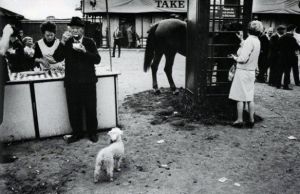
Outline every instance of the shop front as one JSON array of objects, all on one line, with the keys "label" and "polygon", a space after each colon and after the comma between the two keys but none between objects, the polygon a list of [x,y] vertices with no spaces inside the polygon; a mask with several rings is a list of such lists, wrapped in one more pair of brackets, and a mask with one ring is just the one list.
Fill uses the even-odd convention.
[{"label": "shop front", "polygon": [[[181,18],[182,20],[186,18],[187,8],[187,0],[168,0],[164,1],[148,0],[133,0],[129,1],[115,0],[111,0],[107,1],[107,8],[105,0],[94,0],[92,4],[90,0],[83,0],[82,6],[82,10],[85,20],[94,23],[101,21],[102,26],[103,42],[103,47],[107,46],[108,27],[110,27],[110,40],[113,40],[113,33],[117,28],[121,29],[123,34],[123,38],[122,43],[124,47],[128,47],[128,35],[130,30],[134,33],[136,33],[136,40],[140,39],[139,40],[139,44],[136,43],[133,45],[138,46],[145,47],[146,39],[148,35],[147,32],[152,24],[161,20],[173,17]],[[108,25],[108,17],[110,25]],[[113,41],[109,44],[112,45]]]}]

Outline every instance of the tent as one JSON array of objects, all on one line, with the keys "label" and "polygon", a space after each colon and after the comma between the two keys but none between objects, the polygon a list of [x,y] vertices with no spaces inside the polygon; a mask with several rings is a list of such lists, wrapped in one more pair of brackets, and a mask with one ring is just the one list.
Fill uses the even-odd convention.
[{"label": "tent", "polygon": [[253,13],[262,14],[300,14],[300,4],[299,0],[254,0],[253,5],[253,10],[252,8]]},{"label": "tent", "polygon": [[0,17],[9,17],[17,19],[24,19],[24,16],[8,10],[1,7],[0,8]]}]

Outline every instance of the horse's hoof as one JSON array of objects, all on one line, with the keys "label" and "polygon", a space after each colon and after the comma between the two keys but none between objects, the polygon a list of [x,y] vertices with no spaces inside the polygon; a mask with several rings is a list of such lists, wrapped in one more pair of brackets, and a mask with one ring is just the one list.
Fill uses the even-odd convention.
[{"label": "horse's hoof", "polygon": [[156,95],[160,95],[161,93],[162,92],[158,89],[154,89],[154,94]]},{"label": "horse's hoof", "polygon": [[121,168],[116,169],[117,172],[120,172],[121,170]]},{"label": "horse's hoof", "polygon": [[177,89],[176,89],[172,92],[174,96],[175,95],[178,95],[179,94],[179,90]]}]

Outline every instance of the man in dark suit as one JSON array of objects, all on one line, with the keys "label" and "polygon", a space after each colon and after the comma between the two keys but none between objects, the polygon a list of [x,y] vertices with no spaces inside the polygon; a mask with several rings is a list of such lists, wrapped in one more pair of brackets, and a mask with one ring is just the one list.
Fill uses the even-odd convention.
[{"label": "man in dark suit", "polygon": [[273,35],[271,36],[270,41],[270,54],[269,56],[270,68],[269,85],[274,86],[276,86],[278,78],[279,78],[280,74],[279,54],[279,50],[278,41],[281,36],[284,35],[286,27],[283,25],[279,25],[277,28],[277,32]]},{"label": "man in dark suit", "polygon": [[257,76],[257,81],[263,83],[265,83],[267,75],[267,71],[270,65],[268,60],[270,43],[270,39],[273,33],[273,29],[271,28],[269,28],[266,33],[262,34],[259,38],[261,43],[261,48],[259,57],[258,61],[258,65],[259,73]]},{"label": "man in dark suit", "polygon": [[82,127],[83,127],[84,122],[82,109],[86,114],[86,124],[89,139],[93,142],[98,142],[96,131],[98,125],[96,107],[96,85],[97,79],[94,65],[100,63],[100,55],[99,55],[95,44],[93,40],[83,36],[84,32],[84,22],[78,17],[73,17],[68,25],[71,30],[64,33],[61,42],[64,46],[56,50],[54,57],[56,61],[61,61],[65,58],[65,84],[68,108],[70,124],[73,130],[73,133],[71,137],[66,138],[67,143],[75,142],[79,140],[84,136]]},{"label": "man in dark suit", "polygon": [[277,88],[281,88],[281,81],[283,73],[284,75],[284,82],[283,89],[288,90],[292,90],[289,86],[290,82],[290,78],[291,68],[294,66],[298,65],[298,57],[296,52],[299,51],[299,46],[296,40],[293,36],[293,33],[296,26],[292,24],[287,27],[287,33],[283,35],[283,36],[279,38],[278,44],[280,51],[280,69],[279,76],[278,76],[276,84]]}]

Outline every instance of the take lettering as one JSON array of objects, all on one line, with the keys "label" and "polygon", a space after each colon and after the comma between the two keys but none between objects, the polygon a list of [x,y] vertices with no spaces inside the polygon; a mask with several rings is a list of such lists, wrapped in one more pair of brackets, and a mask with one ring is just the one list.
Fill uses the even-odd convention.
[{"label": "take lettering", "polygon": [[156,4],[157,2],[157,7],[162,8],[183,8],[186,6],[184,5],[185,1],[181,0],[176,1],[176,0],[167,1],[159,0],[155,0]]}]

